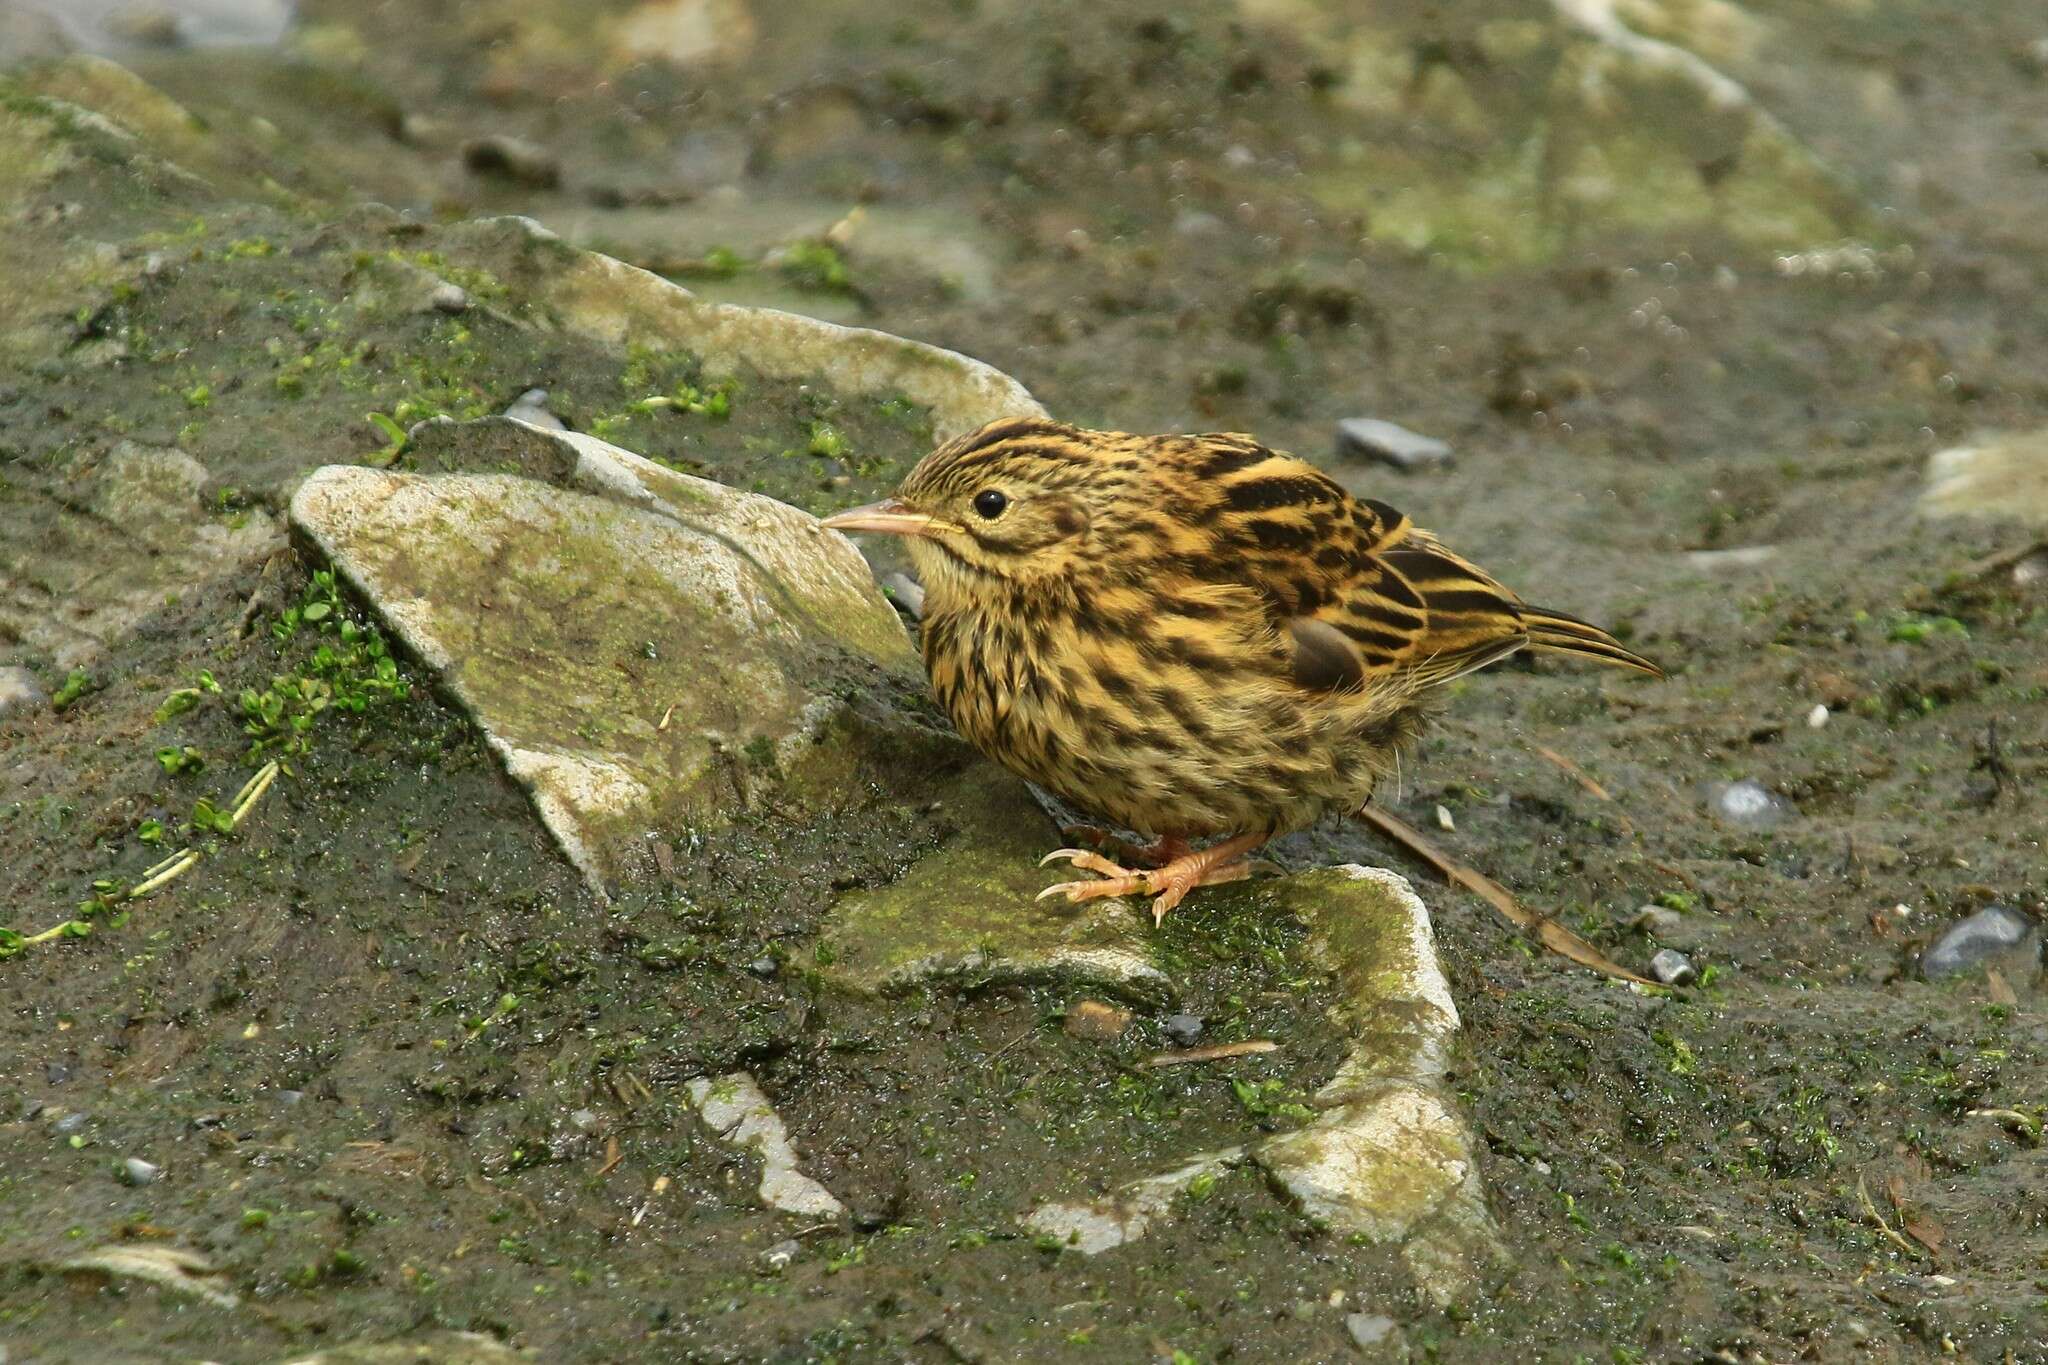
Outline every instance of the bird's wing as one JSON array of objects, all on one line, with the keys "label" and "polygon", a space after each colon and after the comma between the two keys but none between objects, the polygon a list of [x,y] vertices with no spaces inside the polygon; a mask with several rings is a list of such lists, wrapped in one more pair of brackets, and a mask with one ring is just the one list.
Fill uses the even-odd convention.
[{"label": "bird's wing", "polygon": [[1183,512],[1208,533],[1208,574],[1256,588],[1291,643],[1296,682],[1313,690],[1340,690],[1383,681],[1416,688],[1442,684],[1532,644],[1575,652],[1654,672],[1655,666],[1626,650],[1604,632],[1567,616],[1528,607],[1507,588],[1382,502],[1357,499],[1307,462],[1267,449],[1248,436],[1196,437],[1189,467],[1181,471],[1191,499]]}]

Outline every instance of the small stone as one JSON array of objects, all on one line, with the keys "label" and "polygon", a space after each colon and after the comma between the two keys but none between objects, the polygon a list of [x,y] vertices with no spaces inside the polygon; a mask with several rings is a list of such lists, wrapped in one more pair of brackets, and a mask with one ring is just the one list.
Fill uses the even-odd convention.
[{"label": "small stone", "polygon": [[137,1157],[128,1157],[122,1162],[118,1170],[118,1175],[123,1182],[133,1186],[145,1186],[153,1183],[160,1178],[163,1170],[160,1166]]},{"label": "small stone", "polygon": [[747,964],[747,971],[764,979],[773,979],[779,973],[779,963],[772,955],[764,954]]},{"label": "small stone", "polygon": [[2017,910],[2001,905],[1991,905],[1952,925],[1924,950],[1921,957],[1921,975],[1931,981],[1965,972],[2024,943],[2039,927],[2031,917]]},{"label": "small stone", "polygon": [[1768,563],[1776,557],[1779,548],[1774,545],[1756,545],[1726,549],[1688,551],[1685,555],[1687,563],[1695,569],[1706,572],[1754,568]]},{"label": "small stone", "polygon": [[1825,727],[1829,720],[1831,713],[1825,704],[1816,704],[1807,715],[1806,722],[1809,728],[1818,730]]},{"label": "small stone", "polygon": [[2022,588],[2032,588],[2048,584],[2048,547],[2038,547],[2011,565],[2010,576],[2013,585]]},{"label": "small stone", "polygon": [[1970,445],[1943,450],[1930,457],[1919,507],[1922,513],[1935,518],[1981,517],[2042,527],[2048,525],[2048,427],[2028,431],[1986,434]]},{"label": "small stone", "polygon": [[1233,169],[1247,169],[1257,164],[1258,156],[1253,150],[1241,144],[1235,144],[1225,150],[1222,159],[1225,165]]},{"label": "small stone", "polygon": [[471,298],[468,292],[460,286],[453,283],[443,283],[434,289],[429,297],[430,306],[443,313],[454,315],[466,312],[471,307]]},{"label": "small stone", "polygon": [[1223,232],[1227,226],[1224,220],[1215,214],[1199,210],[1183,210],[1174,220],[1172,230],[1176,236],[1195,237],[1212,236]]},{"label": "small stone", "polygon": [[1674,949],[1666,948],[1654,955],[1650,963],[1651,974],[1659,981],[1667,985],[1680,986],[1691,984],[1697,977],[1697,972],[1691,960],[1684,954]]},{"label": "small stone", "polygon": [[1435,814],[1439,828],[1447,832],[1455,832],[1456,827],[1452,814],[1448,808],[1440,803],[1435,806]]},{"label": "small stone", "polygon": [[55,1120],[52,1126],[53,1131],[61,1135],[70,1135],[80,1132],[88,1121],[88,1115],[80,1110],[63,1115]]},{"label": "small stone", "polygon": [[1354,458],[1369,459],[1409,473],[1446,466],[1452,462],[1452,448],[1444,441],[1416,433],[1394,423],[1374,418],[1351,418],[1340,421],[1337,428],[1337,445],[1339,454]]},{"label": "small stone", "polygon": [[566,424],[548,408],[549,390],[536,387],[525,391],[503,412],[505,417],[533,426],[556,431],[564,431],[568,429]]},{"label": "small stone", "polygon": [[291,1089],[277,1091],[275,1097],[280,1105],[294,1106],[302,1102],[304,1095],[302,1091]]},{"label": "small stone", "polygon": [[594,1110],[587,1108],[581,1108],[571,1113],[570,1118],[571,1122],[582,1131],[589,1132],[596,1128],[598,1121],[598,1116]]},{"label": "small stone", "polygon": [[1710,789],[1710,807],[1718,817],[1732,824],[1758,828],[1769,828],[1783,823],[1793,812],[1789,804],[1754,779],[1745,779],[1739,782],[1714,784]]},{"label": "small stone", "polygon": [[1083,1040],[1103,1042],[1113,1041],[1121,1036],[1132,1022],[1132,1013],[1128,1010],[1094,999],[1083,999],[1067,1010],[1064,1021],[1064,1029],[1070,1036]]},{"label": "small stone", "polygon": [[0,721],[12,716],[38,711],[48,705],[50,699],[32,672],[23,666],[0,668]]},{"label": "small stone", "polygon": [[1654,938],[1664,939],[1680,931],[1683,925],[1683,916],[1678,912],[1662,906],[1646,905],[1640,908],[1629,922],[1630,926]]},{"label": "small stone", "polygon": [[556,188],[561,180],[560,164],[553,154],[534,143],[507,135],[492,135],[472,140],[464,145],[461,153],[464,164],[472,171],[482,175],[497,177],[534,188]]},{"label": "small stone", "polygon": [[36,7],[25,8],[11,3],[0,3],[0,70],[34,62],[64,57],[73,51],[75,45],[65,27],[53,16]]},{"label": "small stone", "polygon": [[1345,1323],[1347,1331],[1357,1346],[1377,1356],[1405,1355],[1405,1343],[1400,1334],[1398,1324],[1386,1315],[1355,1312],[1346,1316]]},{"label": "small stone", "polygon": [[1175,1045],[1183,1047],[1191,1046],[1198,1041],[1204,1030],[1204,1020],[1199,1016],[1186,1013],[1177,1013],[1166,1017],[1162,1024],[1163,1029],[1167,1036]]},{"label": "small stone", "polygon": [[762,1262],[767,1269],[778,1272],[788,1267],[801,1252],[801,1244],[793,1238],[776,1243],[766,1249],[761,1256]]},{"label": "small stone", "polygon": [[23,1122],[32,1121],[40,1116],[46,1107],[45,1102],[39,1099],[28,1099],[22,1103],[18,1112],[18,1121]]},{"label": "small stone", "polygon": [[45,1074],[47,1083],[54,1085],[60,1085],[69,1080],[71,1075],[71,1069],[67,1064],[56,1062],[51,1062],[45,1064]]},{"label": "small stone", "polygon": [[122,7],[107,18],[105,24],[106,32],[120,41],[140,47],[170,49],[183,46],[186,38],[179,14],[171,6],[143,3],[137,3]]}]

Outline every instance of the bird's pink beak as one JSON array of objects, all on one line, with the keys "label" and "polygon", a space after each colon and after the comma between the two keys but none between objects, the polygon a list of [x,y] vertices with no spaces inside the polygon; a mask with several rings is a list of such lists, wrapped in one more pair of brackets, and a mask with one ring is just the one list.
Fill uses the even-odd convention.
[{"label": "bird's pink beak", "polygon": [[841,531],[858,531],[914,537],[932,536],[941,524],[928,514],[916,510],[894,497],[839,513],[822,520],[822,526]]}]

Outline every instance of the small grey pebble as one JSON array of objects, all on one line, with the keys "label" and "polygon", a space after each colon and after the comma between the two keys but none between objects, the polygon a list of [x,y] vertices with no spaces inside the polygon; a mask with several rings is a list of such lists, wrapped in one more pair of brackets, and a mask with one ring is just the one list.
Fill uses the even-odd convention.
[{"label": "small grey pebble", "polygon": [[119,1169],[119,1176],[125,1183],[136,1186],[150,1185],[160,1178],[162,1171],[160,1166],[137,1157],[130,1157],[123,1160]]},{"label": "small grey pebble", "polygon": [[77,1111],[62,1115],[51,1125],[56,1133],[66,1135],[77,1133],[83,1129],[89,1118],[85,1112]]},{"label": "small grey pebble", "polygon": [[1710,805],[1714,813],[1728,823],[1757,828],[1770,828],[1783,822],[1794,812],[1790,804],[1754,779],[1746,779],[1734,783],[1714,784],[1709,790]]},{"label": "small grey pebble", "polygon": [[1684,954],[1674,949],[1666,948],[1654,955],[1650,963],[1651,974],[1659,981],[1667,985],[1680,986],[1689,984],[1697,978],[1697,972],[1691,960]]},{"label": "small grey pebble", "polygon": [[776,959],[771,955],[764,954],[746,965],[748,971],[763,978],[772,978],[776,976],[779,970],[779,965]]},{"label": "small grey pebble", "polygon": [[1678,912],[1662,906],[1646,905],[1639,909],[1630,921],[1630,925],[1654,938],[1663,939],[1681,931],[1685,918]]},{"label": "small grey pebble", "polygon": [[801,1244],[792,1238],[775,1244],[766,1249],[761,1255],[762,1262],[770,1270],[779,1271],[791,1264],[801,1252]]},{"label": "small grey pebble", "polygon": [[1204,1020],[1199,1016],[1186,1013],[1177,1013],[1167,1017],[1163,1022],[1163,1028],[1169,1039],[1176,1044],[1185,1047],[1195,1043],[1204,1031]]},{"label": "small grey pebble", "polygon": [[298,1105],[304,1098],[304,1092],[297,1090],[288,1089],[277,1091],[275,1097],[279,1103],[287,1106]]},{"label": "small grey pebble", "polygon": [[30,1099],[25,1101],[20,1105],[18,1121],[25,1122],[31,1121],[39,1117],[46,1107],[45,1102],[38,1099]]},{"label": "small grey pebble", "polygon": [[1950,926],[1924,950],[1921,959],[1921,974],[1925,979],[1935,980],[1968,971],[1987,960],[2022,944],[2037,927],[2033,919],[2020,911],[2001,905],[1991,905]]},{"label": "small grey pebble", "polygon": [[502,178],[536,188],[554,188],[561,182],[560,162],[543,147],[523,139],[504,135],[494,135],[472,140],[464,145],[461,152],[463,163],[473,172]]},{"label": "small grey pebble", "polygon": [[1396,1351],[1403,1345],[1397,1323],[1387,1315],[1355,1312],[1346,1316],[1345,1325],[1355,1344],[1373,1352]]},{"label": "small grey pebble", "polygon": [[593,1130],[597,1126],[598,1116],[594,1110],[587,1108],[581,1108],[571,1113],[570,1120],[578,1128],[586,1132]]},{"label": "small grey pebble", "polygon": [[180,48],[186,45],[187,39],[182,20],[174,6],[142,3],[121,6],[105,19],[105,28],[109,34],[122,42],[139,47],[167,50]]},{"label": "small grey pebble", "polygon": [[466,312],[471,306],[470,294],[460,286],[453,283],[443,283],[434,289],[429,297],[429,303],[435,309],[446,314],[460,314]]},{"label": "small grey pebble", "polygon": [[25,714],[42,709],[48,705],[50,698],[40,685],[35,675],[26,667],[13,666],[0,669],[0,721],[17,714]]},{"label": "small grey pebble", "polygon": [[1341,455],[1375,461],[1405,472],[1415,472],[1447,466],[1452,460],[1452,449],[1446,442],[1411,431],[1394,423],[1372,418],[1351,418],[1340,421],[1337,428],[1337,448]]},{"label": "small grey pebble", "polygon": [[52,1085],[58,1085],[67,1082],[71,1075],[71,1069],[67,1064],[53,1062],[46,1064],[45,1069],[46,1081]]},{"label": "small grey pebble", "polygon": [[218,1113],[203,1113],[193,1117],[190,1122],[192,1129],[203,1131],[218,1129],[225,1126],[225,1116]]},{"label": "small grey pebble", "polygon": [[548,408],[549,394],[548,389],[536,387],[525,391],[503,412],[505,417],[549,430],[568,430],[567,425]]}]

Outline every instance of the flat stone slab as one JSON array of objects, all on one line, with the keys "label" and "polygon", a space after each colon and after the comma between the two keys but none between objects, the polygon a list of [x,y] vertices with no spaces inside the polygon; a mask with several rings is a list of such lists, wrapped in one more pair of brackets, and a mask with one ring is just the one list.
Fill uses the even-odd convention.
[{"label": "flat stone slab", "polygon": [[6,534],[0,534],[0,642],[0,663],[23,650],[46,656],[61,670],[87,665],[162,605],[170,593],[187,592],[286,548],[278,521],[260,512],[223,513],[202,497],[209,478],[206,468],[183,450],[122,440],[100,458],[76,463],[57,474],[23,464],[9,467],[13,494],[25,504],[7,519]]},{"label": "flat stone slab", "polygon": [[857,551],[805,513],[769,499],[677,473],[591,437],[499,421],[423,435],[424,454],[452,458],[453,445],[508,472],[419,475],[339,465],[314,472],[292,499],[292,522],[374,607],[475,720],[571,860],[596,889],[648,871],[650,830],[718,822],[767,783],[822,795],[850,791],[856,773],[843,745],[824,743],[846,712],[838,684],[873,687],[878,669],[913,678],[916,654]]},{"label": "flat stone slab", "polygon": [[1919,501],[1922,512],[1936,518],[1963,517],[2004,520],[2048,528],[2048,428],[2033,431],[1987,435],[1971,443],[1937,452],[1929,461],[1926,486]]},{"label": "flat stone slab", "polygon": [[[867,328],[847,326],[781,310],[709,301],[655,274],[593,251],[569,252],[561,268],[535,282],[535,300],[555,311],[564,327],[609,344],[663,341],[690,349],[715,373],[746,364],[764,376],[817,380],[845,394],[902,395],[930,412],[936,444],[1006,416],[1043,416],[1045,411],[1018,381],[992,367],[952,351]],[[467,228],[479,234],[500,231],[547,234],[526,220],[500,219]]]},{"label": "flat stone slab", "polygon": [[1299,874],[1271,884],[1282,906],[1309,926],[1311,948],[1337,976],[1342,995],[1338,1005],[1355,1039],[1337,1073],[1314,1097],[1320,1113],[1306,1125],[1247,1147],[1195,1154],[1172,1170],[1130,1183],[1099,1199],[1042,1203],[1021,1220],[1028,1230],[1056,1237],[1077,1253],[1097,1254],[1132,1241],[1172,1214],[1176,1196],[1198,1178],[1252,1160],[1306,1213],[1336,1232],[1397,1248],[1423,1294],[1443,1304],[1471,1296],[1503,1264],[1506,1252],[1483,1199],[1474,1142],[1444,1082],[1445,1063],[1460,1022],[1437,958],[1427,909],[1404,878],[1387,870],[1350,865]]},{"label": "flat stone slab", "polygon": [[703,1120],[727,1144],[755,1153],[762,1163],[758,1193],[763,1203],[782,1212],[817,1217],[837,1217],[846,1210],[838,1199],[800,1169],[784,1123],[752,1076],[743,1071],[712,1078],[698,1078],[687,1083],[689,1098]]},{"label": "flat stone slab", "polygon": [[972,975],[987,980],[1064,980],[1151,1000],[1167,998],[1172,985],[1152,959],[1143,915],[1123,901],[1096,901],[1076,905],[1035,899],[1043,888],[1072,874],[1039,867],[1039,859],[1055,845],[1055,830],[1021,782],[982,765],[946,801],[959,833],[889,886],[846,894],[834,906],[823,938],[831,961],[822,974],[837,985],[862,992],[882,992],[934,978]]},{"label": "flat stone slab", "polygon": [[504,1365],[533,1360],[531,1355],[508,1346],[487,1335],[476,1332],[441,1330],[385,1341],[349,1343],[286,1358],[274,1365]]}]

